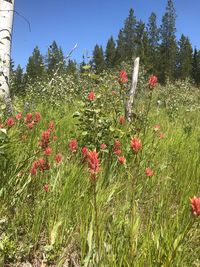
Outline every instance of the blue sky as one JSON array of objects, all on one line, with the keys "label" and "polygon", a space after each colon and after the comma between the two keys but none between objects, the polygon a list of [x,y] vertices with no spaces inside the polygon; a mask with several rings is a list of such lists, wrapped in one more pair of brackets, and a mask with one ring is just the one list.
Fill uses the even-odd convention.
[{"label": "blue sky", "polygon": [[[15,14],[12,51],[12,57],[15,61],[15,65],[20,64],[24,67],[35,46],[38,45],[42,53],[45,54],[49,45],[55,40],[62,48],[66,55],[77,42],[78,46],[71,58],[80,62],[83,54],[86,50],[91,54],[95,44],[101,44],[105,47],[108,39],[112,34],[114,38],[117,38],[119,29],[123,27],[123,23],[128,14],[131,7],[134,9],[137,19],[141,19],[146,23],[153,10],[157,15],[159,24],[165,11],[166,4],[167,0],[89,0],[32,0],[16,0],[15,10],[30,20],[31,26],[31,32],[29,32],[29,28],[27,24],[22,18]],[[200,0],[174,0],[175,7],[177,15],[177,21],[176,25],[178,38],[183,33],[189,37],[193,46],[200,48],[200,37],[198,28],[200,24]]]}]

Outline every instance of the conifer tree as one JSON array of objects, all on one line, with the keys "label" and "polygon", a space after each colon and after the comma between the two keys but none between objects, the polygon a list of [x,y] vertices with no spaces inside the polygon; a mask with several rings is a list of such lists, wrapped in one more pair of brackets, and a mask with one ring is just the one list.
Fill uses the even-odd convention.
[{"label": "conifer tree", "polygon": [[53,75],[58,69],[58,72],[56,73],[60,74],[64,72],[65,70],[65,62],[63,52],[60,46],[59,48],[56,42],[57,41],[53,41],[53,43],[49,46],[47,56],[46,62],[47,64],[47,72],[49,75]]},{"label": "conifer tree", "polygon": [[24,88],[25,86],[24,81],[24,77],[23,70],[19,64],[16,69],[17,70],[13,70],[12,79],[12,94],[23,94],[24,92]]},{"label": "conifer tree", "polygon": [[176,29],[175,25],[176,19],[176,15],[174,7],[173,0],[168,0],[167,4],[166,11],[162,19],[162,23],[160,31],[161,35],[161,43],[160,48],[159,59],[160,81],[163,82],[168,78],[169,80],[173,80],[175,78],[176,62],[176,55],[177,51],[176,36],[175,37]]},{"label": "conifer tree", "polygon": [[177,78],[179,78],[183,80],[190,77],[192,73],[192,62],[193,50],[190,42],[188,37],[186,37],[182,34],[180,39],[178,43],[178,53],[177,72]]},{"label": "conifer tree", "polygon": [[105,68],[106,67],[105,63],[104,54],[102,46],[100,46],[97,44],[94,49],[93,54],[93,64],[96,71],[98,73],[102,72]]},{"label": "conifer tree", "polygon": [[26,75],[27,79],[32,80],[30,81],[35,81],[39,78],[40,78],[44,77],[45,71],[44,63],[43,61],[43,57],[40,52],[39,48],[36,46],[34,49],[31,57],[29,57],[28,62],[26,68]]},{"label": "conifer tree", "polygon": [[135,16],[134,14],[134,10],[131,8],[129,12],[129,16],[126,19],[124,25],[123,32],[122,30],[123,36],[123,46],[125,50],[125,59],[127,59],[129,60],[136,56],[137,49],[136,44],[136,34],[137,36],[136,29],[137,21]]},{"label": "conifer tree", "polygon": [[110,36],[112,37],[108,40],[105,52],[105,61],[108,68],[111,68],[115,66],[116,50],[116,45],[114,40],[112,36]]},{"label": "conifer tree", "polygon": [[124,40],[123,33],[123,29],[120,29],[118,36],[117,42],[117,46],[116,51],[115,60],[114,60],[116,65],[118,65],[122,62],[125,61],[125,49]]},{"label": "conifer tree", "polygon": [[69,59],[68,62],[66,69],[66,73],[68,74],[75,75],[77,74],[77,65],[75,61]]},{"label": "conifer tree", "polygon": [[159,39],[159,29],[157,26],[157,18],[155,13],[153,12],[152,12],[149,18],[147,26],[148,45],[148,52],[147,50],[148,56],[147,54],[148,62],[148,68],[151,73],[157,73],[158,65],[158,57]]},{"label": "conifer tree", "polygon": [[194,50],[192,64],[192,77],[196,84],[199,85],[200,83],[200,51],[199,51],[195,48]]}]

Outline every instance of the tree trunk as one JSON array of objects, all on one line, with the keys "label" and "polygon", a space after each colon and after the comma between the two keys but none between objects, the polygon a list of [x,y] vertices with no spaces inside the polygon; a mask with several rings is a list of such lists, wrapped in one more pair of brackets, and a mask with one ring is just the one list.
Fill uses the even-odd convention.
[{"label": "tree trunk", "polygon": [[11,100],[10,95],[9,85],[10,77],[10,58],[11,52],[12,30],[13,24],[14,4],[14,0],[0,0],[0,96],[4,99],[7,109],[8,114],[11,115],[13,112]]},{"label": "tree trunk", "polygon": [[130,90],[128,95],[128,99],[126,103],[125,110],[125,112],[126,120],[130,122],[132,120],[133,114],[132,110],[133,106],[134,98],[136,91],[137,83],[138,79],[139,65],[140,58],[138,57],[137,57],[134,62],[134,67],[132,75],[132,82]]}]

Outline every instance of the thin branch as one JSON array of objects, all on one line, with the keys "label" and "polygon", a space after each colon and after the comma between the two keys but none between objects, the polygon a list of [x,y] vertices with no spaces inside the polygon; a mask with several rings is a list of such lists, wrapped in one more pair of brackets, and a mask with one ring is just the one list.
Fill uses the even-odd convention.
[{"label": "thin branch", "polygon": [[18,11],[14,10],[0,10],[0,12],[11,11],[15,13],[19,16],[26,21],[29,27],[29,31],[31,32],[31,25],[28,19],[19,13]]},{"label": "thin branch", "polygon": [[[60,64],[54,73],[52,78],[49,83],[50,86],[52,82],[53,82],[54,78],[57,74],[60,69],[61,65],[61,61]],[[65,60],[65,62],[67,58],[68,59],[77,47],[78,46],[77,42],[75,45],[67,55]]]}]

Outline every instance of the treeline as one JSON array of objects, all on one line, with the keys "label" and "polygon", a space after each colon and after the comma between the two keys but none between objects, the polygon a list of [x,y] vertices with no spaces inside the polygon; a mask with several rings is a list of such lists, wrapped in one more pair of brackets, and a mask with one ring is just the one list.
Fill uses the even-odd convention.
[{"label": "treeline", "polygon": [[[96,44],[94,48],[92,58],[89,62],[96,73],[100,73],[104,70],[117,68],[124,62],[132,62],[134,58],[139,56],[143,65],[149,74],[156,74],[160,82],[164,83],[168,80],[173,81],[177,79],[192,79],[198,86],[200,83],[200,51],[196,49],[193,50],[192,46],[188,37],[182,34],[178,41],[176,37],[176,15],[173,0],[168,0],[165,13],[162,18],[162,22],[160,26],[157,25],[157,17],[155,13],[151,13],[147,24],[140,20],[137,20],[133,9],[130,9],[128,17],[125,19],[123,28],[119,32],[118,36],[116,40],[111,36],[108,41],[104,51],[102,45]],[[55,73],[62,74],[70,74],[75,75],[82,70],[82,66],[86,64],[84,58],[82,63],[79,66],[75,61],[71,60],[66,61],[62,50],[55,41],[49,46],[46,56],[43,56],[37,46],[33,51],[24,71],[19,64],[15,70],[12,69],[13,79],[13,88],[22,92],[27,82],[31,82],[51,76]]]}]

